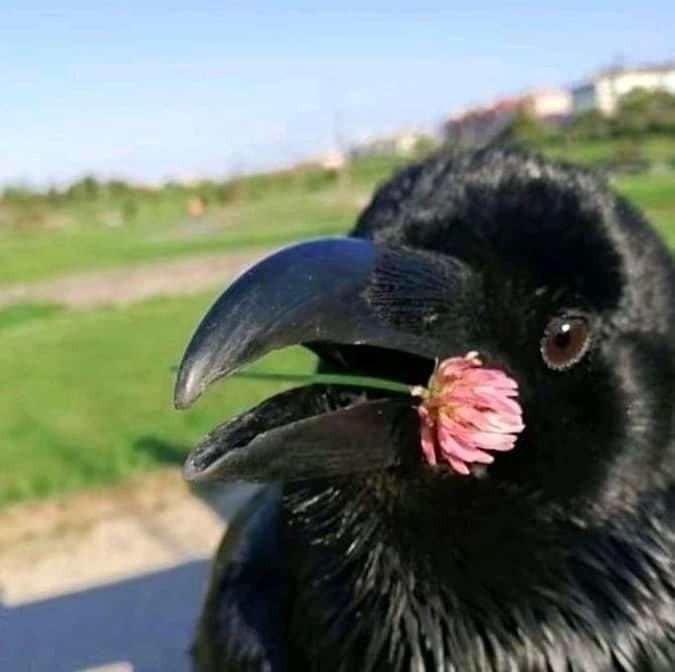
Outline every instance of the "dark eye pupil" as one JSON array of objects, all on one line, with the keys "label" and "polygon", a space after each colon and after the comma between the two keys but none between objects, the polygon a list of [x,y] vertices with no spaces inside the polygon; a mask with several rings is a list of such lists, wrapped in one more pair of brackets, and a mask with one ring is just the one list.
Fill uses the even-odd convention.
[{"label": "dark eye pupil", "polygon": [[568,348],[571,342],[572,338],[571,334],[572,334],[571,328],[569,324],[565,324],[561,326],[560,331],[557,332],[554,337],[555,344],[558,348],[563,349]]}]

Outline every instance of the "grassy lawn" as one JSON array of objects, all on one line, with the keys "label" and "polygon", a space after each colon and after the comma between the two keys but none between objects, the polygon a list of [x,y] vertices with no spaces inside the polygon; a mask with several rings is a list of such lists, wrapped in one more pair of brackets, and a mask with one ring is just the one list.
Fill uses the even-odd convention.
[{"label": "grassy lawn", "polygon": [[[383,182],[405,159],[392,157],[378,157],[353,163],[345,179],[322,182],[309,188],[305,182],[291,179],[287,173],[250,178],[247,190],[231,203],[210,206],[201,218],[188,218],[185,198],[169,192],[141,200],[133,220],[126,224],[111,218],[110,205],[107,201],[80,204],[67,209],[46,210],[44,227],[24,229],[3,228],[0,216],[0,247],[4,253],[0,271],[0,283],[37,280],[67,273],[97,268],[159,260],[195,253],[224,251],[247,247],[279,245],[289,241],[314,236],[344,232],[349,229],[377,183]],[[637,175],[623,176],[615,180],[617,188],[646,210],[659,226],[671,229],[675,224],[675,178],[672,173],[663,175]],[[542,147],[547,154],[589,163],[617,149],[617,143],[602,142],[577,144],[567,154],[558,147]],[[644,141],[653,155],[675,156],[675,139],[656,141]]]},{"label": "grassy lawn", "polygon": [[351,225],[367,191],[354,187],[347,189],[333,187],[323,192],[272,194],[262,200],[234,204],[207,212],[203,219],[189,219],[180,207],[159,209],[154,218],[149,211],[138,224],[117,227],[74,225],[61,229],[0,233],[0,245],[3,250],[3,262],[0,266],[0,283],[37,280],[70,272],[163,259],[193,253],[218,251],[283,243],[291,240],[345,231]]},{"label": "grassy lawn", "polygon": [[[0,283],[32,281],[79,271],[159,260],[197,253],[225,251],[249,247],[278,245],[297,239],[344,232],[349,229],[377,183],[384,180],[398,167],[410,159],[386,156],[360,160],[351,165],[348,174],[339,176],[304,168],[245,177],[234,183],[212,183],[205,213],[200,216],[190,216],[187,209],[189,198],[200,191],[199,185],[168,187],[152,192],[134,191],[135,196],[113,197],[103,192],[96,198],[51,203],[43,198],[27,197],[25,202],[0,201],[0,247],[4,253],[0,271]],[[134,215],[124,216],[124,208],[131,201]],[[231,195],[226,199],[221,196],[229,188]]]},{"label": "grassy lawn", "polygon": [[675,173],[660,175],[634,175],[617,177],[613,181],[613,186],[633,203],[642,209],[649,220],[658,230],[671,248],[675,249]]},{"label": "grassy lawn", "polygon": [[613,181],[615,187],[628,198],[645,210],[675,210],[675,173],[669,174],[656,175],[642,174],[616,177]]},{"label": "grassy lawn", "polygon": [[[0,310],[0,368],[5,382],[0,393],[0,433],[2,449],[2,468],[0,472],[0,505],[113,481],[165,462],[183,462],[189,446],[216,423],[281,388],[278,384],[246,380],[227,381],[215,387],[188,412],[174,412],[171,401],[173,378],[171,367],[176,364],[194,325],[213,297],[212,296],[155,300],[124,309],[105,309],[81,313],[49,313],[45,307]],[[257,366],[281,370],[309,370],[313,359],[304,350],[296,349],[272,354]]]},{"label": "grassy lawn", "polygon": [[539,149],[551,157],[576,163],[601,165],[610,163],[619,156],[628,154],[637,155],[641,158],[648,161],[670,161],[675,160],[675,136],[653,136],[635,141],[629,141],[618,139],[609,139],[587,140],[574,143],[548,142],[542,145]]}]

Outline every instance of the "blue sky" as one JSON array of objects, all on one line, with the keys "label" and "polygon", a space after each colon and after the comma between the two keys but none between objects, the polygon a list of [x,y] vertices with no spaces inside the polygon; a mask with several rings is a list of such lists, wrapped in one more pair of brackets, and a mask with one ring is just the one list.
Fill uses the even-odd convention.
[{"label": "blue sky", "polygon": [[160,0],[103,2],[79,0],[2,0],[0,7],[0,182],[60,182],[88,172],[150,180],[211,174],[220,175],[298,159],[331,148],[337,134],[347,140],[409,124],[433,127],[449,112],[463,105],[539,85],[572,83],[619,56],[626,63],[675,58],[675,3],[669,0],[638,3],[619,0],[543,3],[524,0],[459,2],[369,2],[368,9],[349,0],[314,2],[229,2]]}]

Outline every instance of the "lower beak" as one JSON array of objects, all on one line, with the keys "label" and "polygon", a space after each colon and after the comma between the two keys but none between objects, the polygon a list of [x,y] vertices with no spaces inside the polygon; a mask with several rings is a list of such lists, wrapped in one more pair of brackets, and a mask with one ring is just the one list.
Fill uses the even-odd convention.
[{"label": "lower beak", "polygon": [[[209,384],[274,349],[302,343],[317,350],[346,346],[374,346],[384,359],[395,361],[399,354],[425,363],[419,369],[421,379],[430,371],[432,359],[465,350],[471,338],[468,315],[478,296],[476,277],[463,262],[451,257],[382,246],[361,239],[333,238],[298,244],[267,257],[241,276],[216,301],[195,331],[180,365],[175,388],[176,407],[187,408]],[[373,396],[356,389],[314,385],[282,393],[213,430],[197,447],[186,462],[185,475],[189,480],[288,480],[314,478],[392,467],[415,462],[419,443],[417,417],[412,398],[405,395]]]},{"label": "lower beak", "polygon": [[414,452],[406,449],[419,443],[416,414],[408,398],[359,401],[359,395],[354,394],[350,400],[333,389],[320,386],[310,386],[287,391],[271,398],[255,408],[222,424],[207,435],[190,455],[184,467],[184,476],[191,481],[226,480],[243,480],[255,482],[304,480],[393,467],[414,461]]}]

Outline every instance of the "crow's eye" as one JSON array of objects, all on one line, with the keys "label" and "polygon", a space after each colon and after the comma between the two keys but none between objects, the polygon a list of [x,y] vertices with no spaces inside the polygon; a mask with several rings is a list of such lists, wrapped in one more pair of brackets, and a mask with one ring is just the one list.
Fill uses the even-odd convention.
[{"label": "crow's eye", "polygon": [[590,321],[586,316],[578,315],[569,315],[565,316],[558,316],[550,319],[546,327],[541,343],[541,354],[548,367],[558,371],[568,369],[582,359],[587,350],[590,343],[591,331]]}]

